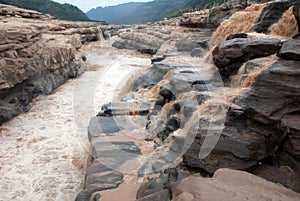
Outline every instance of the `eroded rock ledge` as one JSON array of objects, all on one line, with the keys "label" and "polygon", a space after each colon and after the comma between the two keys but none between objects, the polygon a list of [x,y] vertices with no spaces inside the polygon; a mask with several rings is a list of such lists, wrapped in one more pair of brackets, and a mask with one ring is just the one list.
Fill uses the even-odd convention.
[{"label": "eroded rock ledge", "polygon": [[[271,24],[261,22],[269,19],[261,17],[279,5],[286,5],[276,15],[284,15],[291,12],[291,0],[282,4],[272,3],[261,5],[254,5],[244,12],[238,13],[219,27],[220,38],[210,43],[218,46],[212,47],[212,61],[205,59],[193,60],[190,54],[198,48],[204,52],[208,50],[207,40],[196,29],[180,28],[176,25],[164,25],[160,23],[155,25],[141,25],[118,32],[121,38],[117,43],[123,43],[123,48],[139,49],[148,48],[155,51],[146,53],[157,53],[152,58],[153,66],[133,80],[133,90],[118,102],[104,106],[98,116],[91,120],[89,128],[89,136],[95,151],[101,151],[100,145],[92,142],[105,135],[114,135],[123,130],[133,136],[138,133],[145,140],[153,143],[153,151],[136,174],[140,176],[151,175],[148,182],[142,184],[137,194],[138,201],[156,200],[188,200],[205,198],[205,200],[244,199],[243,185],[248,185],[252,194],[248,196],[255,200],[262,195],[275,200],[283,197],[289,200],[296,200],[300,198],[299,125],[299,41],[298,37],[287,37],[268,35],[273,23],[280,23],[281,19],[277,16]],[[101,182],[94,185],[87,185],[78,198],[83,194],[87,200],[94,195],[101,195]],[[236,30],[231,34],[221,30],[233,30],[236,18],[241,18],[239,23],[244,23],[243,19],[247,19],[253,24],[245,26],[241,34]],[[139,124],[134,133],[123,120],[133,118],[132,114],[136,114]],[[266,34],[249,33],[258,22],[267,26]],[[153,36],[164,39],[163,31],[170,31],[172,38],[166,38],[152,48]],[[140,105],[147,106],[147,112],[131,107],[124,107],[128,101]],[[132,156],[132,151],[139,153],[135,143],[127,153]],[[284,187],[254,176],[253,174],[283,185]],[[218,189],[213,196],[207,186]],[[254,16],[248,16],[251,9],[255,9]],[[226,82],[224,87],[220,74]],[[230,170],[221,168],[237,169],[242,171]],[[248,181],[245,183],[238,183],[242,180]],[[196,173],[197,177],[189,176]],[[99,158],[100,153],[93,158]],[[226,190],[227,195],[221,193]],[[205,154],[207,149],[211,151]],[[122,147],[126,149],[125,143]]]},{"label": "eroded rock ledge", "polygon": [[56,20],[51,16],[37,12],[0,4],[0,25],[1,29],[0,34],[0,92],[1,96],[0,109],[0,124],[8,120],[19,113],[28,111],[30,108],[30,103],[33,98],[41,94],[48,94],[67,80],[75,77],[81,74],[84,70],[84,63],[81,59],[80,48],[82,43],[99,40],[104,37],[99,23],[91,23],[71,22]]}]

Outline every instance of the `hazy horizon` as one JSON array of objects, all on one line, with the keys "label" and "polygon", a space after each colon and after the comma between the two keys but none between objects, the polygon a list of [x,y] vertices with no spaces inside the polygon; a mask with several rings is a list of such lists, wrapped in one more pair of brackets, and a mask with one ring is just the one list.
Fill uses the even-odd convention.
[{"label": "hazy horizon", "polygon": [[91,0],[87,1],[79,0],[52,0],[59,3],[69,3],[73,5],[78,7],[79,8],[83,11],[86,12],[94,8],[101,6],[103,7],[108,6],[118,5],[119,4],[131,2],[149,2],[154,0],[108,0],[110,1],[104,0]]}]

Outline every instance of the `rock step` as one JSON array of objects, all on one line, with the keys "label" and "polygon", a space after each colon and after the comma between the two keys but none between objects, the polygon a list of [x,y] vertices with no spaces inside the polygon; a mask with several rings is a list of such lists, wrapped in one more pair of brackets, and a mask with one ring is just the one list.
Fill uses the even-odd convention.
[{"label": "rock step", "polygon": [[142,103],[124,102],[111,102],[113,103],[106,104],[102,106],[101,110],[98,114],[97,116],[111,116],[130,115],[147,115],[152,107],[151,104],[147,103]]},{"label": "rock step", "polygon": [[254,175],[241,171],[227,169],[223,168],[218,170],[214,175],[213,178],[204,178],[197,175],[191,176],[183,180],[172,190],[173,200],[212,200],[216,201],[227,200],[233,201],[248,200],[262,200],[262,196],[266,200],[270,200],[279,201],[281,200],[292,201],[300,200],[300,194],[297,193],[280,185],[273,183],[267,181]]},{"label": "rock step", "polygon": [[144,129],[147,123],[147,117],[145,116],[116,116],[108,117],[99,116],[91,118],[88,128],[88,132],[89,140],[93,141],[94,138],[106,136],[110,136],[114,135],[120,131],[121,130],[132,130],[141,128]]}]

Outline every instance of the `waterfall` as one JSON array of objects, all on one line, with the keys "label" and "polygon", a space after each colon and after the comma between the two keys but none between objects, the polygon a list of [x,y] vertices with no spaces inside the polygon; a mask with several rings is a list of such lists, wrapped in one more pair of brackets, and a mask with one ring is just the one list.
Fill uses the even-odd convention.
[{"label": "waterfall", "polygon": [[226,37],[230,34],[232,34],[242,32],[250,32],[253,25],[258,19],[260,16],[262,11],[265,7],[268,4],[254,4],[248,7],[243,11],[235,13],[230,19],[223,22],[221,24],[213,34],[211,39],[210,42],[210,47],[213,47],[220,43],[220,42],[225,41]]},{"label": "waterfall", "polygon": [[291,37],[297,34],[298,32],[298,27],[297,22],[293,13],[293,7],[290,7],[282,16],[278,23],[274,24],[271,28],[271,34],[283,36]]}]

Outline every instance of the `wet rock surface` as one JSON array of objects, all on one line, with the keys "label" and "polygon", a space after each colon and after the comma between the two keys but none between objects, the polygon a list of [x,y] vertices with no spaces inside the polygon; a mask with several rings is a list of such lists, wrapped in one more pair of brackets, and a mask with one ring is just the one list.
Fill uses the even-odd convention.
[{"label": "wet rock surface", "polygon": [[122,182],[123,178],[123,174],[117,171],[114,171],[110,168],[109,168],[102,164],[98,161],[94,161],[87,171],[86,176],[83,192],[82,190],[77,196],[76,201],[84,201],[92,199],[97,200],[102,197],[101,196],[99,192],[100,191],[118,187]]},{"label": "wet rock surface", "polygon": [[173,29],[172,27],[164,27],[158,26],[154,27],[145,25],[137,25],[137,26],[129,29],[123,30],[118,34],[119,38],[113,43],[113,47],[119,48],[122,49],[132,49],[141,51],[142,53],[155,54],[163,43],[171,38],[171,36],[170,35]]},{"label": "wet rock surface", "polygon": [[268,56],[276,53],[279,49],[280,44],[281,40],[274,38],[265,38],[251,39],[238,38],[226,41],[218,45],[213,51],[213,60],[215,64],[220,70],[220,71],[224,76],[228,76],[236,73],[242,64],[243,63],[251,59]]},{"label": "wet rock surface", "polygon": [[192,66],[186,63],[165,62],[164,62],[155,62],[153,66],[151,67],[149,71],[143,74],[136,79],[134,81],[133,90],[136,90],[142,88],[146,88],[150,87],[150,88],[156,84],[163,79],[164,76],[170,71],[174,69],[183,68],[192,68]]},{"label": "wet rock surface", "polygon": [[[221,185],[232,189],[235,198],[230,197],[230,193],[219,195],[211,195],[211,188],[207,189],[209,193],[196,189],[201,186],[202,180],[196,181],[194,186],[190,183],[184,183],[185,179],[181,180],[183,184],[178,191],[178,183],[171,189],[172,194],[171,200],[190,200],[194,198],[203,199],[204,195],[209,195],[204,199],[223,200],[225,196],[229,196],[228,200],[243,199],[243,190],[236,186],[243,186],[236,183],[245,176],[247,185],[254,192],[253,196],[260,196],[262,187],[270,190],[269,197],[275,200],[283,196],[288,200],[299,199],[298,189],[299,177],[299,130],[297,122],[299,122],[299,97],[298,48],[296,39],[289,39],[281,43],[281,39],[264,35],[255,35],[247,33],[230,35],[226,42],[219,44],[213,52],[213,60],[223,76],[230,76],[238,72],[239,68],[245,63],[241,71],[245,76],[239,85],[248,82],[247,88],[242,88],[232,95],[226,96],[226,100],[220,102],[220,97],[216,96],[221,88],[227,92],[234,90],[234,88],[216,85],[214,88],[210,88],[209,84],[213,78],[199,79],[193,74],[191,69],[175,69],[164,77],[160,85],[157,104],[162,107],[162,112],[157,111],[150,114],[149,122],[147,128],[152,135],[147,140],[153,140],[158,147],[167,144],[169,148],[169,157],[166,161],[171,158],[175,152],[183,153],[183,164],[187,167],[194,168],[199,172],[203,172],[216,175],[212,178],[220,176],[220,172],[224,171]],[[138,198],[154,195],[165,185],[166,180],[158,180],[163,177],[156,177],[157,181],[151,180],[140,188]],[[203,101],[188,102],[192,104],[180,104],[196,91],[203,97]],[[245,172],[219,169],[223,167],[248,171],[275,183],[279,183],[293,190],[292,191],[276,184],[268,182]],[[205,88],[214,93],[205,94]],[[162,62],[171,58],[161,57]],[[200,85],[197,91],[193,84]],[[211,185],[218,184],[214,180]],[[258,189],[258,182],[262,185]],[[226,175],[228,180],[224,183]],[[206,115],[210,112],[213,116]],[[195,186],[195,190],[189,191]],[[207,184],[202,187],[207,188]],[[154,89],[157,85],[153,84]]]},{"label": "wet rock surface", "polygon": [[[181,25],[186,27],[181,29],[175,28],[179,21],[165,20],[154,25],[138,25],[118,31],[119,38],[113,45],[118,48],[134,49],[144,53],[157,54],[152,57],[153,66],[133,80],[133,89],[119,101],[103,105],[102,109],[97,116],[92,118],[88,127],[89,139],[92,145],[92,163],[87,174],[84,190],[79,194],[77,199],[100,199],[102,190],[116,188],[125,180],[121,170],[129,164],[141,163],[135,171],[140,178],[148,176],[148,181],[141,186],[137,194],[137,200],[170,200],[191,199],[238,200],[249,198],[258,200],[263,196],[276,200],[283,196],[287,200],[299,199],[299,194],[280,186],[245,172],[223,169],[228,168],[249,171],[273,182],[277,182],[298,192],[299,152],[299,83],[297,41],[286,40],[281,47],[281,39],[273,38],[263,35],[244,33],[230,35],[227,41],[218,45],[213,52],[213,60],[223,76],[230,76],[237,73],[240,67],[247,62],[241,70],[245,77],[237,83],[238,89],[217,82],[221,78],[208,60],[201,59],[193,62],[192,55],[201,57],[208,45],[205,38],[197,37],[197,31],[185,28],[202,26],[205,18],[189,20],[190,16]],[[149,142],[152,149],[145,159],[144,151],[140,144],[129,140],[123,141],[102,142],[105,137],[119,138],[123,133],[133,136],[139,136],[141,140]],[[180,171],[181,166],[192,169],[212,178],[184,178],[192,173]],[[230,6],[237,10],[243,9],[244,5],[239,1],[239,5],[227,4],[221,7],[225,18],[231,15]],[[249,88],[239,86],[250,80]],[[217,194],[211,194],[211,187],[216,189]],[[217,25],[224,19],[218,16]],[[107,168],[96,163],[102,162]],[[279,50],[278,57],[274,56]],[[187,34],[187,30],[193,32]],[[282,175],[287,175],[285,179]]]},{"label": "wet rock surface", "polygon": [[291,40],[285,41],[283,42],[281,47],[280,50],[277,55],[285,59],[292,60],[300,60],[300,40],[297,40],[293,39],[295,40]]},{"label": "wet rock surface", "polygon": [[29,80],[26,80],[21,83],[16,85],[6,93],[4,92],[1,98],[0,109],[0,124],[1,124],[15,116],[23,112],[29,111],[31,107],[30,104],[34,98],[41,94],[46,95],[51,93],[56,88],[64,83],[69,79],[74,78],[83,73],[84,69],[84,66],[74,63],[70,63],[67,67],[59,69],[52,71],[48,71],[44,72],[42,76],[37,76],[33,77]]},{"label": "wet rock surface", "polygon": [[[268,155],[268,146],[265,142],[264,137],[259,134],[254,133],[249,131],[240,132],[239,133],[237,129],[228,127],[222,128],[214,128],[210,126],[207,122],[200,122],[199,127],[197,125],[188,131],[192,134],[196,132],[195,139],[189,149],[185,153],[183,157],[183,161],[186,165],[197,168],[201,168],[210,173],[213,173],[220,168],[226,167],[233,169],[240,169],[244,170],[256,164]],[[205,138],[208,137],[208,132],[210,136],[211,135],[218,135],[219,132],[220,138],[214,148],[212,152],[204,159],[199,159],[199,151],[204,142]],[[199,131],[195,130],[199,128]]]}]

